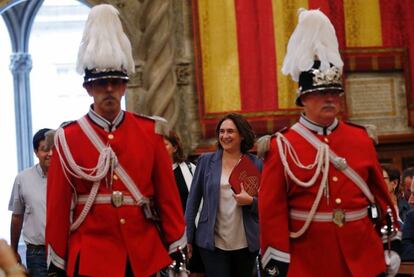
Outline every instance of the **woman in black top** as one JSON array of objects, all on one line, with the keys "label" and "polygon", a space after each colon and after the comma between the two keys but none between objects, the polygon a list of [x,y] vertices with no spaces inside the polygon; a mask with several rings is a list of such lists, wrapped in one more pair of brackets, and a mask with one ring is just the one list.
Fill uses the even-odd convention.
[{"label": "woman in black top", "polygon": [[[195,165],[187,161],[183,151],[183,149],[181,141],[177,134],[173,131],[170,131],[168,136],[164,136],[164,141],[167,151],[172,159],[173,165],[173,169],[177,186],[179,191],[180,196],[183,209],[185,213],[185,208],[192,180],[195,169]],[[189,262],[189,269],[191,273],[190,276],[193,277],[200,277],[204,276],[204,267],[198,252],[198,249],[193,248],[192,255]]]}]

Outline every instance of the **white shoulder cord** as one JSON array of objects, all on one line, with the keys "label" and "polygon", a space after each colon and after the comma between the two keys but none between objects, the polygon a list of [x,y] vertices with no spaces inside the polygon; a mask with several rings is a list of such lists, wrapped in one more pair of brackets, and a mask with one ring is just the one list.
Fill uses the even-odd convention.
[{"label": "white shoulder cord", "polygon": [[[280,156],[282,163],[290,178],[297,184],[304,187],[309,187],[315,184],[316,180],[320,173],[322,168],[324,156],[324,148],[322,143],[317,150],[317,154],[316,155],[315,160],[312,164],[305,166],[300,162],[294,149],[288,140],[280,133],[276,133],[276,140]],[[316,170],[312,178],[308,182],[304,182],[300,180],[295,176],[291,170],[287,161],[286,151],[292,159],[295,164],[300,168],[310,170],[317,166]]]},{"label": "white shoulder cord", "polygon": [[71,232],[74,231],[82,224],[86,217],[95,200],[98,191],[100,186],[100,182],[98,181],[99,182],[94,182],[85,204],[81,212],[74,222],[71,224],[70,229]]},{"label": "white shoulder cord", "polygon": [[[330,148],[329,150],[330,160],[336,168],[340,170],[345,175],[360,189],[371,203],[375,203],[375,198],[364,179],[351,167],[347,165],[346,159],[342,158],[335,153]],[[291,128],[309,142],[314,148],[318,149],[322,142],[311,132],[299,123],[295,123]]]},{"label": "white shoulder cord", "polygon": [[[297,184],[304,187],[309,187],[315,184],[316,180],[322,170],[322,178],[318,192],[314,202],[310,210],[307,218],[305,222],[301,228],[296,232],[290,232],[289,235],[292,238],[297,238],[303,235],[309,227],[318,207],[324,190],[325,190],[327,197],[329,196],[328,187],[328,183],[327,181],[330,163],[329,156],[329,145],[322,143],[318,149],[314,163],[307,166],[305,166],[300,162],[296,153],[293,147],[287,139],[281,133],[277,133],[277,142],[278,148],[282,163],[284,166],[285,171],[292,180]],[[289,154],[295,164],[299,167],[305,169],[312,169],[317,166],[314,176],[307,182],[303,182],[298,179],[293,173],[290,168],[286,156],[286,152]],[[282,142],[285,146],[283,148]],[[322,169],[322,164],[324,166]]]},{"label": "white shoulder cord", "polygon": [[[73,176],[77,178],[84,179],[88,181],[95,182],[102,180],[106,175],[111,165],[116,162],[117,157],[113,151],[110,146],[106,146],[100,153],[96,167],[91,168],[87,168],[77,165],[71,153],[65,137],[64,131],[61,127],[56,131],[55,140],[55,148],[59,155],[60,160],[63,167]],[[61,155],[59,144],[61,145],[64,155]],[[63,156],[66,158],[68,164],[67,165]]]},{"label": "white shoulder cord", "polygon": [[[110,146],[105,147],[101,152],[99,156],[97,165],[93,168],[85,168],[76,164],[71,153],[65,137],[64,130],[60,127],[56,132],[54,140],[55,147],[63,169],[64,174],[74,191],[75,201],[77,197],[75,188],[69,177],[67,175],[66,171],[76,178],[84,179],[88,181],[94,182],[87,200],[78,218],[70,225],[70,231],[76,230],[84,220],[93,204],[100,186],[100,182],[107,174],[110,167],[112,170],[116,163],[116,156]],[[61,145],[64,155],[68,163],[67,165],[65,159],[64,159],[60,150],[59,145]],[[91,172],[89,174],[84,171]]]},{"label": "white shoulder cord", "polygon": [[324,143],[323,151],[324,161],[324,165],[322,178],[320,186],[317,195],[304,224],[297,232],[290,232],[290,234],[289,234],[291,238],[297,238],[303,235],[306,231],[310,225],[311,221],[312,221],[318,207],[324,190],[325,190],[328,196],[328,175],[330,163],[329,158],[329,146],[325,144]]}]

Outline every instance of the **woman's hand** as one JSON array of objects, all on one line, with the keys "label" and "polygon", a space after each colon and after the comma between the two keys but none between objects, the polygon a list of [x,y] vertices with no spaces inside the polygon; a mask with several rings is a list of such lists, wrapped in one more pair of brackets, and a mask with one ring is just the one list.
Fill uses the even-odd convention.
[{"label": "woman's hand", "polygon": [[187,247],[187,256],[189,260],[192,256],[192,244],[189,244],[188,242]]},{"label": "woman's hand", "polygon": [[240,183],[241,188],[241,192],[238,194],[233,194],[233,198],[234,197],[236,201],[239,206],[250,205],[253,203],[253,197],[248,194],[245,190],[243,184],[244,183]]}]

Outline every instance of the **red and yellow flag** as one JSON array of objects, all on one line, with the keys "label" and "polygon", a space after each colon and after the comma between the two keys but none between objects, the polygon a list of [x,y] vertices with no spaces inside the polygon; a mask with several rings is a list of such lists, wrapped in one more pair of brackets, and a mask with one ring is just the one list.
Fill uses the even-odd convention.
[{"label": "red and yellow flag", "polygon": [[[200,99],[200,115],[202,120],[215,119],[228,111],[239,112],[253,118],[263,117],[267,121],[291,116],[298,113],[294,103],[296,96],[297,84],[291,81],[290,76],[281,75],[281,69],[288,41],[297,23],[297,12],[299,8],[312,9],[319,8],[329,17],[335,28],[341,50],[364,48],[407,48],[409,52],[410,64],[414,64],[414,20],[411,15],[414,10],[414,1],[405,0],[258,0],[193,0],[196,41],[196,56],[198,72],[198,88]],[[414,70],[410,70],[411,78],[414,81]],[[414,97],[410,97],[410,103],[414,103]]]}]

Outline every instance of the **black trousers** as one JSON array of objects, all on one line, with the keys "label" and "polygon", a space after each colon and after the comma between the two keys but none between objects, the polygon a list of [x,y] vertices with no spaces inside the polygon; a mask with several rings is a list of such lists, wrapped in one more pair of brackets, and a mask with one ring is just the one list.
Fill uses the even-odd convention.
[{"label": "black trousers", "polygon": [[238,250],[230,251],[225,251],[217,248],[213,251],[203,248],[199,247],[199,251],[205,268],[206,276],[209,277],[252,277],[254,272],[255,264],[255,260],[258,253],[256,252],[251,252],[246,248]]}]

